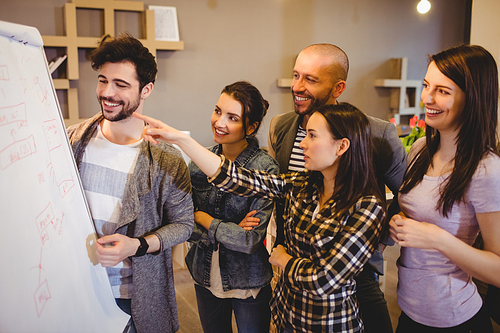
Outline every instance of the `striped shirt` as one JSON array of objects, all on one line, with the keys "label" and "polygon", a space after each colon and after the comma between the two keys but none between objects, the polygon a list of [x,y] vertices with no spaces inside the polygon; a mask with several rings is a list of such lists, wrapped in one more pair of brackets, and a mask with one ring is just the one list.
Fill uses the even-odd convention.
[{"label": "striped shirt", "polygon": [[385,215],[382,204],[375,196],[366,196],[359,199],[346,215],[339,217],[334,215],[335,203],[331,199],[319,210],[314,219],[312,216],[319,203],[318,189],[314,186],[315,190],[312,194],[307,194],[304,188],[309,186],[309,180],[314,170],[277,175],[268,174],[258,170],[249,170],[237,167],[222,156],[222,162],[219,172],[210,180],[216,185],[226,191],[249,197],[253,196],[274,199],[285,199],[285,247],[292,258],[287,264],[276,287],[271,304],[273,320],[280,331],[288,321],[295,331],[308,332],[362,332],[362,327],[358,307],[354,296],[356,289],[354,278],[376,249]]},{"label": "striped shirt", "polygon": [[296,135],[291,153],[290,157],[288,170],[289,172],[302,171],[305,169],[305,162],[304,158],[303,149],[299,147],[300,142],[305,138],[307,133],[305,129],[299,124],[298,130]]},{"label": "striped shirt", "polygon": [[[118,224],[122,205],[122,198],[128,178],[134,170],[140,147],[141,141],[128,145],[117,145],[107,140],[101,132],[101,128],[99,125],[94,135],[90,140],[83,156],[80,172],[82,183],[92,215],[98,238],[108,235],[114,234]],[[113,267],[106,267],[114,297],[127,299],[131,298],[133,286],[132,279],[132,262],[127,258],[120,263]]]}]

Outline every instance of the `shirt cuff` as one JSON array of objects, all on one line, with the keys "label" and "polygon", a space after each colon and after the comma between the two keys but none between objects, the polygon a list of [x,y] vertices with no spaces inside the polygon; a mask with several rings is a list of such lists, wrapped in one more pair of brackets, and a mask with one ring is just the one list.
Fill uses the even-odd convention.
[{"label": "shirt cuff", "polygon": [[230,179],[229,172],[229,171],[231,167],[231,161],[227,159],[224,155],[221,155],[221,162],[217,171],[212,177],[207,177],[208,181],[213,184],[218,185],[224,183],[225,180]]},{"label": "shirt cuff", "polygon": [[216,233],[218,229],[219,225],[222,221],[221,219],[217,219],[215,217],[212,221],[210,226],[208,230],[208,237],[211,243],[213,244],[217,244],[216,237]]},{"label": "shirt cuff", "polygon": [[225,158],[225,156],[221,155],[220,158],[221,158],[221,162],[217,171],[212,177],[207,177],[208,181],[212,183],[213,182],[218,183],[217,181],[218,177],[223,179],[227,178],[227,171],[230,167],[231,161]]},{"label": "shirt cuff", "polygon": [[299,263],[303,260],[299,258],[291,258],[286,265],[284,270],[283,273],[285,275],[285,279],[288,283],[290,285],[295,285],[296,281],[296,276],[298,271]]}]

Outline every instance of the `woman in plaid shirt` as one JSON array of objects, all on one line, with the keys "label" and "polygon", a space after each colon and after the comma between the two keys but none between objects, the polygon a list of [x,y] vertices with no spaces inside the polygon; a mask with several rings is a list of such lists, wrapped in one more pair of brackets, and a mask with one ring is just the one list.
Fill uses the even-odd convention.
[{"label": "woman in plaid shirt", "polygon": [[385,207],[375,179],[371,158],[371,147],[369,121],[363,113],[348,103],[320,107],[310,118],[307,125],[307,136],[301,143],[305,157],[305,171],[288,174],[273,175],[257,170],[249,170],[235,166],[230,161],[209,152],[188,136],[148,116],[135,115],[151,124],[145,129],[145,139],[153,143],[160,139],[177,144],[210,178],[213,183],[224,190],[244,196],[254,196],[272,199],[285,198],[285,247],[279,245],[271,252],[270,263],[282,267],[283,273],[275,290],[271,305],[274,322],[280,331],[325,332],[363,332],[363,327],[355,297],[355,284],[354,277],[368,260],[377,247],[385,215]]}]

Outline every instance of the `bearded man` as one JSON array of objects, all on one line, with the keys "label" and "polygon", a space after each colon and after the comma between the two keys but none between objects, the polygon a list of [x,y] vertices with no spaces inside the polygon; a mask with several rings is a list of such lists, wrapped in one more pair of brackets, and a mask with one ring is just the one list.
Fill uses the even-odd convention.
[{"label": "bearded man", "polygon": [[[304,169],[304,156],[299,144],[306,135],[306,125],[308,120],[317,108],[324,105],[336,104],[337,100],[346,88],[346,83],[349,66],[348,58],[345,52],[337,46],[330,44],[315,44],[309,46],[300,52],[295,63],[291,88],[294,104],[294,111],[289,112],[273,117],[270,124],[268,140],[269,154],[279,162],[280,173],[299,171]],[[367,116],[370,122],[373,152],[373,162],[380,190],[384,194],[386,185],[393,193],[395,199],[389,208],[387,221],[400,210],[397,204],[397,194],[407,166],[407,154],[397,134],[395,126],[388,122],[374,117]],[[383,260],[382,251],[385,246],[382,242],[378,250],[373,254],[370,260],[356,277],[357,287],[357,296],[361,317],[364,323],[365,333],[375,332],[380,333],[392,332],[392,325],[384,295],[380,289],[378,280],[379,274],[383,274]],[[283,206],[277,202],[275,217],[277,232],[277,238],[275,246],[283,242],[285,230],[294,226],[285,226],[283,216]],[[386,239],[382,241],[389,245],[393,244],[387,233]]]},{"label": "bearded man", "polygon": [[152,145],[143,139],[144,122],[132,116],[133,111],[142,114],[145,100],[152,92],[157,71],[155,58],[140,41],[129,35],[123,35],[116,39],[105,38],[91,56],[93,69],[99,71],[96,93],[102,111],[93,117],[79,124],[69,127],[67,131],[97,233],[97,253],[101,265],[106,267],[114,296],[119,307],[132,317],[125,332],[176,332],[179,328],[172,265],[172,247],[187,240],[193,230],[194,218],[189,172],[180,152],[170,144]]}]

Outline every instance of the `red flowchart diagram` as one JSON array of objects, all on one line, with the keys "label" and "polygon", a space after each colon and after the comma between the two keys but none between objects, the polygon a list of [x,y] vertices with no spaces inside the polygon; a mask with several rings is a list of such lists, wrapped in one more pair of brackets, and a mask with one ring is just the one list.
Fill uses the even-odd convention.
[{"label": "red flowchart diagram", "polygon": [[40,254],[40,259],[39,264],[34,268],[37,268],[39,272],[38,286],[33,295],[37,313],[37,316],[40,317],[45,306],[51,298],[48,280],[46,279],[42,281],[42,271],[44,270],[42,266],[43,252],[44,247],[51,239],[51,234],[58,236],[62,235],[64,217],[64,213],[61,213],[60,216],[56,216],[50,202],[37,217],[35,220],[42,244]]},{"label": "red flowchart diagram", "polygon": [[[3,136],[0,142],[0,173],[4,172],[15,177],[19,175],[18,170],[25,170],[26,163],[33,165],[38,175],[38,184],[45,186],[57,188],[54,199],[58,196],[62,199],[77,185],[71,172],[71,158],[66,152],[64,127],[47,112],[47,106],[51,103],[49,91],[50,86],[47,82],[41,83],[37,76],[24,78],[17,83],[23,87],[24,94],[28,93],[37,97],[21,102],[16,102],[18,96],[5,93],[12,82],[8,66],[0,65],[0,98],[3,97],[0,109],[0,130]],[[44,309],[52,298],[50,287],[50,274],[46,275],[47,262],[43,265],[44,251],[46,257],[50,252],[50,247],[57,240],[61,240],[65,215],[64,211],[58,213],[53,207],[58,208],[57,202],[48,198],[49,202],[35,218],[36,226],[41,243],[39,261],[32,269],[38,272],[37,284],[33,291],[33,298],[38,318],[42,316]],[[45,185],[45,179],[51,179]],[[23,59],[22,64],[29,60]],[[48,272],[53,274],[57,272]]]},{"label": "red flowchart diagram", "polygon": [[[4,170],[17,161],[18,161],[37,152],[37,150],[33,134],[26,138],[15,141],[0,151],[0,169]],[[12,106],[0,108],[0,126],[3,126],[11,124],[18,128],[20,128],[27,125],[26,107],[25,103],[20,103],[20,104]]]},{"label": "red flowchart diagram", "polygon": [[8,68],[6,65],[0,65],[0,80],[4,80],[6,81],[10,80]]},{"label": "red flowchart diagram", "polygon": [[[65,153],[62,146],[62,136],[58,128],[56,119],[45,121],[42,126],[49,151],[51,174],[54,177],[55,183],[59,190],[61,197],[63,197],[75,186],[75,182],[70,172],[69,162],[66,157]],[[53,163],[53,161],[59,161],[59,163]]]},{"label": "red flowchart diagram", "polygon": [[[70,171],[69,164],[62,146],[63,141],[56,119],[45,121],[42,125],[43,131],[47,144],[50,158],[49,169],[49,173],[53,178],[55,184],[58,188],[62,198],[76,185]],[[16,139],[14,134],[12,134],[13,142],[0,151],[0,170],[5,170],[15,163],[37,152],[37,146],[33,134],[23,139]],[[12,106],[0,108],[0,126],[11,125],[18,129],[22,127],[28,127],[26,112],[26,103],[22,103]],[[58,160],[58,164],[53,162]]]}]

